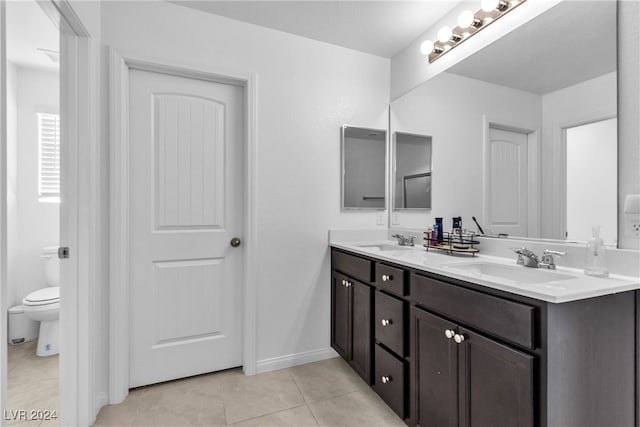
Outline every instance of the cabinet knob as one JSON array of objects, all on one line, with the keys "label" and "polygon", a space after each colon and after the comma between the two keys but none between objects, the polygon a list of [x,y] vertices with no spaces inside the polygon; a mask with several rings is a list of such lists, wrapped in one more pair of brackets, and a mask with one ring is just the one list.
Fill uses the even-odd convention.
[{"label": "cabinet knob", "polygon": [[392,377],[390,376],[382,376],[381,379],[382,383],[385,384],[392,381]]},{"label": "cabinet knob", "polygon": [[347,281],[343,279],[341,282],[343,286],[346,286]]},{"label": "cabinet knob", "polygon": [[449,339],[454,338],[455,334],[455,331],[448,329],[446,329],[445,332],[445,336]]},{"label": "cabinet knob", "polygon": [[388,326],[388,325],[392,324],[392,319],[382,319],[381,322],[382,326]]},{"label": "cabinet knob", "polygon": [[347,287],[349,287],[353,284],[351,282],[347,281],[346,284]]},{"label": "cabinet knob", "polygon": [[382,275],[382,281],[388,281],[392,280],[392,276],[390,275]]},{"label": "cabinet knob", "polygon": [[455,334],[454,337],[455,342],[459,344],[463,342],[465,339],[464,335],[460,334]]}]

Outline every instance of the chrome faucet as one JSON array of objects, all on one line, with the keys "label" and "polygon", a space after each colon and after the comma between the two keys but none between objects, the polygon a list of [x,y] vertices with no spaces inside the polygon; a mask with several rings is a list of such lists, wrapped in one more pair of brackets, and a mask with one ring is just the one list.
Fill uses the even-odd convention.
[{"label": "chrome faucet", "polygon": [[538,256],[530,250],[523,246],[522,248],[515,249],[514,252],[518,254],[517,264],[522,265],[526,267],[530,267],[535,268],[539,267],[540,262]]},{"label": "chrome faucet", "polygon": [[529,267],[551,269],[557,269],[553,255],[560,256],[566,255],[566,252],[544,249],[542,258],[540,259],[530,250],[524,247],[513,250],[518,254],[517,264]]},{"label": "chrome faucet", "polygon": [[398,245],[401,246],[414,246],[415,242],[416,236],[412,235],[404,236],[406,235],[399,234],[395,234],[391,236],[398,239]]},{"label": "chrome faucet", "polygon": [[543,255],[539,265],[540,268],[552,269],[556,269],[556,263],[555,265],[554,255],[558,256],[562,256],[566,255],[566,252],[550,250],[546,248],[543,252]]}]

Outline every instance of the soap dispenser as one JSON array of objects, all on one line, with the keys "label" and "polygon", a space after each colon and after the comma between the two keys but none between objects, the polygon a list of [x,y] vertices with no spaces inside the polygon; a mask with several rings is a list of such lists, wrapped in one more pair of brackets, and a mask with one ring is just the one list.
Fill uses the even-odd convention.
[{"label": "soap dispenser", "polygon": [[600,229],[599,225],[592,228],[592,237],[588,242],[586,248],[586,263],[585,274],[598,277],[608,277],[609,273],[607,267],[606,256],[606,252],[603,240],[599,237]]}]

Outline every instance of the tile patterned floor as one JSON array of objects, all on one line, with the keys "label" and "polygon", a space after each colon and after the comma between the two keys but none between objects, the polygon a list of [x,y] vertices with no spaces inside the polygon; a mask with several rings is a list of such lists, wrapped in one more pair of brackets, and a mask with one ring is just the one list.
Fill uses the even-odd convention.
[{"label": "tile patterned floor", "polygon": [[11,415],[20,413],[16,411],[27,411],[25,415],[29,418],[31,411],[55,411],[59,416],[59,356],[39,357],[35,355],[37,341],[32,341],[27,343],[14,346],[8,345],[8,399],[7,403],[8,411],[15,411],[3,414],[7,425],[17,425],[21,427],[58,425],[57,420],[25,420]]},{"label": "tile patterned floor", "polygon": [[391,427],[405,425],[341,358],[334,358],[301,366],[245,377],[239,369],[226,371],[134,389],[122,404],[104,407],[98,415],[95,426],[245,426],[276,427],[287,426],[304,427],[308,426]]}]

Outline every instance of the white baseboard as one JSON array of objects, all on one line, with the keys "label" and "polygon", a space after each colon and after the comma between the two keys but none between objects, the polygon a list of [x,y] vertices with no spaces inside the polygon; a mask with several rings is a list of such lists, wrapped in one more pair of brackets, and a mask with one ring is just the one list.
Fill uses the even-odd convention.
[{"label": "white baseboard", "polygon": [[99,392],[95,399],[93,411],[92,418],[90,421],[89,425],[93,425],[95,423],[96,419],[97,416],[101,408],[105,406],[109,403],[108,393],[104,392]]},{"label": "white baseboard", "polygon": [[268,359],[260,360],[256,362],[257,368],[257,373],[259,373],[282,369],[299,365],[337,357],[340,356],[331,348],[325,348],[316,350],[282,356]]}]

